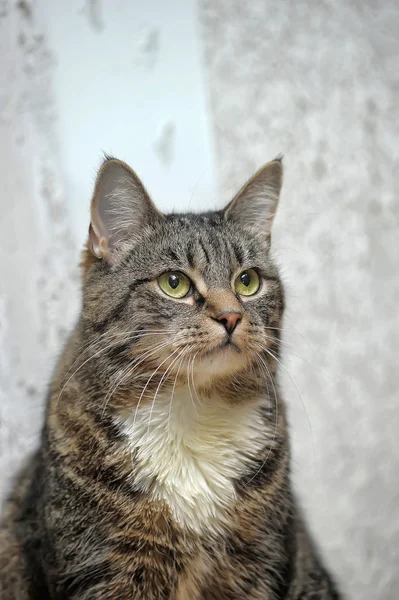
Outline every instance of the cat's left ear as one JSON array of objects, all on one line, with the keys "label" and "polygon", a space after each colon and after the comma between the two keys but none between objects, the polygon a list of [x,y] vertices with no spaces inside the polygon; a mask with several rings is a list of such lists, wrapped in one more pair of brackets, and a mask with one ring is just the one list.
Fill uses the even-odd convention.
[{"label": "cat's left ear", "polygon": [[256,172],[242,188],[226,208],[224,212],[225,219],[235,221],[257,232],[264,232],[266,236],[270,236],[273,220],[276,212],[281,189],[283,174],[282,157],[278,157],[264,166]]},{"label": "cat's left ear", "polygon": [[137,242],[144,229],[163,217],[154,205],[139,178],[127,164],[117,159],[106,157],[98,173],[91,203],[91,221],[89,229],[89,240],[88,247],[97,258],[106,259],[109,263],[113,263],[118,252],[126,242]]}]

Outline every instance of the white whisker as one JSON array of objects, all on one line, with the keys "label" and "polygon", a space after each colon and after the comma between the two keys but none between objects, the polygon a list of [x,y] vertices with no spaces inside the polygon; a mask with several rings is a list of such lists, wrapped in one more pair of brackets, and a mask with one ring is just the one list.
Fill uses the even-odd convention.
[{"label": "white whisker", "polygon": [[190,380],[190,376],[191,360],[190,358],[187,364],[187,387],[192,404],[195,412],[198,418],[198,412],[196,408],[194,400],[191,389]]},{"label": "white whisker", "polygon": [[170,345],[170,341],[168,341],[160,344],[155,347],[147,351],[129,364],[122,372],[122,374],[115,385],[105,397],[104,402],[103,414],[108,403],[118,387],[135,371],[137,367],[141,364],[150,356],[151,356],[160,350]]},{"label": "white whisker", "polygon": [[79,359],[88,351],[99,345],[103,340],[103,338],[106,334],[115,339],[109,344],[91,356],[78,367],[67,380],[63,386],[56,401],[56,407],[63,392],[68,384],[74,376],[83,366],[103,352],[110,349],[114,344],[118,344],[122,341],[128,341],[136,339],[136,338],[154,334],[156,335],[167,334],[167,331],[156,331],[149,333],[141,334],[136,334],[128,332],[106,332],[100,335],[100,339],[98,339],[94,342],[88,344],[81,354],[76,358],[65,374],[64,378],[66,378]]},{"label": "white whisker", "polygon": [[171,393],[170,404],[169,402],[168,421],[168,431],[170,434],[170,424],[171,416],[172,404],[175,390],[177,381],[185,356],[191,348],[185,348],[182,353],[178,356],[181,357],[181,361],[178,367],[173,385]]},{"label": "white whisker", "polygon": [[[163,364],[172,356],[179,350],[177,348],[174,352],[161,362],[148,379],[141,393],[135,410],[132,428],[133,431],[134,429],[138,411],[141,401],[148,386],[148,385],[152,378],[158,371]],[[167,344],[168,345],[170,344],[170,340]]]},{"label": "white whisker", "polygon": [[313,432],[309,416],[305,405],[303,399],[302,395],[297,385],[289,371],[274,353],[273,353],[269,348],[265,347],[263,348],[281,367],[286,372],[295,388],[302,405],[305,412],[310,433],[311,437],[312,446],[313,468],[314,466],[314,439]]},{"label": "white whisker", "polygon": [[194,363],[196,358],[198,354],[198,351],[194,356],[191,365],[191,376],[192,384],[195,396],[196,396],[199,406],[201,405],[201,401],[199,397],[195,386],[194,375]]},{"label": "white whisker", "polygon": [[275,399],[276,413],[275,423],[272,441],[271,441],[268,453],[261,465],[251,478],[245,485],[244,487],[248,486],[250,482],[254,479],[261,470],[266,463],[269,457],[273,447],[276,437],[278,425],[278,397],[276,388],[274,382],[273,377],[267,365],[263,360],[261,356],[257,352],[257,356],[263,365],[267,372],[267,377],[271,380],[274,392]]},{"label": "white whisker", "polygon": [[[159,391],[161,387],[163,382],[166,378],[173,366],[176,362],[181,356],[185,350],[184,347],[179,353],[173,360],[171,364],[168,366],[159,383],[156,389],[151,407],[149,415],[149,422],[148,426],[150,427],[153,410],[155,403],[156,398]],[[174,355],[177,350],[176,350],[167,358],[171,358]]]}]

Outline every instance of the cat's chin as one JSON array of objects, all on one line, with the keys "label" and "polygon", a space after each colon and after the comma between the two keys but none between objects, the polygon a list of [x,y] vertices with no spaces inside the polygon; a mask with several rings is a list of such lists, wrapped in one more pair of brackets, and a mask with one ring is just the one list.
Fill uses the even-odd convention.
[{"label": "cat's chin", "polygon": [[195,383],[206,385],[211,380],[219,378],[225,378],[226,376],[233,375],[249,367],[248,353],[240,350],[235,344],[226,344],[196,359],[194,366]]}]

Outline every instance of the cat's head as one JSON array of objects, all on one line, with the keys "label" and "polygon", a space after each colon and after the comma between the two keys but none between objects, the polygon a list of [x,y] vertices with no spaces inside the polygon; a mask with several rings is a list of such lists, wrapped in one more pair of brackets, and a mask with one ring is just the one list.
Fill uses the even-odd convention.
[{"label": "cat's head", "polygon": [[84,259],[84,290],[83,321],[94,337],[98,336],[98,349],[109,343],[119,378],[141,377],[143,381],[152,374],[156,384],[171,385],[179,377],[188,378],[191,371],[197,386],[216,385],[220,381],[251,372],[264,361],[266,351],[276,352],[272,339],[277,339],[283,308],[283,291],[276,267],[270,254],[270,232],[278,201],[282,180],[281,158],[268,163],[251,178],[223,211],[198,214],[160,214],[137,176],[124,162],[107,157],[98,173],[91,208],[89,239]]}]

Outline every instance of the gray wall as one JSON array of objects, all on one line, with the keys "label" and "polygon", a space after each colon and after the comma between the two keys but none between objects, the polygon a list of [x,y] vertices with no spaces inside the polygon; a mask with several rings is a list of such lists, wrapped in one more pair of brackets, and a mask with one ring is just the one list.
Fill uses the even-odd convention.
[{"label": "gray wall", "polygon": [[279,152],[285,155],[286,178],[274,240],[288,289],[287,343],[284,363],[289,373],[282,371],[294,442],[294,473],[297,486],[318,540],[351,599],[396,600],[399,596],[399,452],[398,439],[399,243],[398,220],[399,96],[399,4],[393,3],[332,0],[306,2],[299,0],[279,1],[203,0],[200,7],[221,193],[230,193],[256,168]]}]

